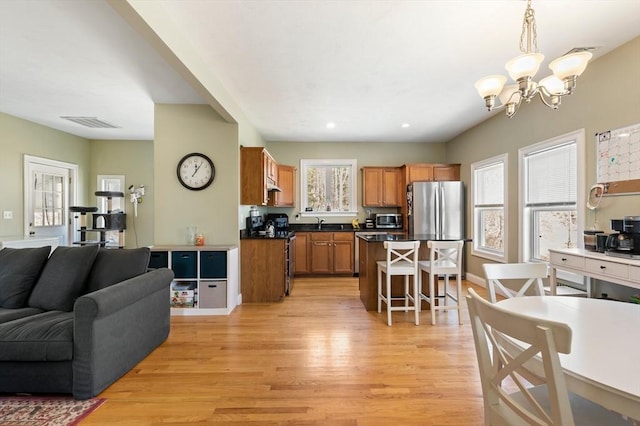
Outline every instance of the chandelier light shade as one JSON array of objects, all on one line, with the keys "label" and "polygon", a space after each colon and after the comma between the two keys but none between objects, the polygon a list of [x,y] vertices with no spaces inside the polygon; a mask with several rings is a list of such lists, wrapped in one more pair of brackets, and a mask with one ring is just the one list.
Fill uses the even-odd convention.
[{"label": "chandelier light shade", "polygon": [[[520,50],[524,53],[508,61],[505,66],[512,80],[516,83],[505,86],[507,78],[501,75],[492,75],[476,81],[475,86],[479,94],[485,101],[485,105],[489,111],[505,108],[508,117],[514,116],[523,101],[530,102],[534,97],[539,96],[541,101],[550,108],[557,109],[563,96],[571,95],[576,85],[576,79],[584,72],[592,54],[586,50],[582,50],[566,54],[552,61],[549,66],[554,75],[546,77],[538,83],[533,80],[539,69],[544,59],[544,55],[538,52],[535,13],[531,6],[531,0],[528,0],[524,16],[520,44]],[[496,105],[496,99],[500,100],[500,105]]]}]

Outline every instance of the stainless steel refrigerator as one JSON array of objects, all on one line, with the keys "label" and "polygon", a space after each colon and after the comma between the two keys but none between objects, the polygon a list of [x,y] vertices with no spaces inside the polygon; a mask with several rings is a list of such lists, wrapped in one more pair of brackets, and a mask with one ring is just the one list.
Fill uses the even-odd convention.
[{"label": "stainless steel refrigerator", "polygon": [[407,187],[408,229],[410,234],[419,235],[432,235],[449,239],[465,239],[465,190],[463,182],[453,181],[446,181],[442,182],[414,182]]}]

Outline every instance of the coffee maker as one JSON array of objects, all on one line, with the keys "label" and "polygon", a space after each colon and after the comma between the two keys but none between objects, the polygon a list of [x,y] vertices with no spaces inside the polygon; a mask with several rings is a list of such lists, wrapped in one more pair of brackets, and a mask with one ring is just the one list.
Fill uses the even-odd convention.
[{"label": "coffee maker", "polygon": [[610,233],[606,241],[605,255],[635,259],[640,259],[640,216],[626,216],[622,219],[611,219],[611,229],[618,232]]}]

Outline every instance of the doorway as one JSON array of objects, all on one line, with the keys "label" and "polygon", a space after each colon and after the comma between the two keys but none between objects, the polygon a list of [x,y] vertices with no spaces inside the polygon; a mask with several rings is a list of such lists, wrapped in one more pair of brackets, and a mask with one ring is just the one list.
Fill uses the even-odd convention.
[{"label": "doorway", "polygon": [[75,238],[69,213],[69,205],[76,205],[77,195],[77,186],[78,166],[75,164],[27,155],[24,155],[24,198],[24,235],[38,237],[58,237],[60,245],[69,246]]}]

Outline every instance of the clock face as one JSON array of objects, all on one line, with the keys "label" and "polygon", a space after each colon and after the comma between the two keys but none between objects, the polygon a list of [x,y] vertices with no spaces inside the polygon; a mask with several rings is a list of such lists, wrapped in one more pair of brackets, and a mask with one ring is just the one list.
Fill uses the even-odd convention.
[{"label": "clock face", "polygon": [[186,188],[192,190],[201,190],[207,188],[213,182],[215,175],[215,169],[212,161],[206,155],[199,153],[192,153],[184,156],[179,162],[177,168],[177,176],[180,183]]}]

